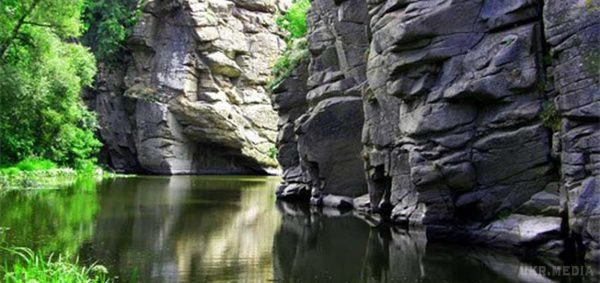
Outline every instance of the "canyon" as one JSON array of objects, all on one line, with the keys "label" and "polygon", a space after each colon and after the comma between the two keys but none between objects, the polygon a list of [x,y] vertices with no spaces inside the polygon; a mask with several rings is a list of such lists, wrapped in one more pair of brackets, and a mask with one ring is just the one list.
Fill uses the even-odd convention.
[{"label": "canyon", "polygon": [[503,247],[525,252],[563,255],[572,250],[592,261],[600,261],[600,3],[591,0],[314,0],[307,16],[309,53],[286,79],[269,91],[272,64],[285,50],[284,34],[275,23],[278,13],[285,12],[291,1],[259,0],[192,0],[164,1],[148,1],[128,43],[129,55],[120,64],[101,66],[97,90],[88,102],[99,116],[100,135],[105,144],[102,160],[118,172],[140,172],[158,174],[280,174],[284,180],[275,193],[282,200],[308,203],[318,208],[350,209],[374,225],[387,221],[410,229],[424,230],[427,239]]}]

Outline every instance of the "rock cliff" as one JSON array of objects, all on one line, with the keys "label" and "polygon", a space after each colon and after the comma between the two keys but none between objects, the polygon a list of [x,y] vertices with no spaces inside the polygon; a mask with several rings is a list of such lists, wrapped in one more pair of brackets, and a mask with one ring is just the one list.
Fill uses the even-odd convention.
[{"label": "rock cliff", "polygon": [[181,0],[176,1],[156,0],[145,4],[142,17],[127,44],[131,54],[124,66],[103,66],[93,106],[98,113],[101,137],[105,143],[105,160],[115,170],[125,172],[146,172],[162,174],[217,173],[275,173],[278,165],[273,156],[277,118],[265,89],[272,64],[286,46],[274,21],[277,12],[288,7],[289,1],[265,0],[261,1]]},{"label": "rock cliff", "polygon": [[310,57],[297,68],[295,74],[282,83],[275,89],[273,97],[274,105],[280,116],[278,145],[280,162],[284,169],[284,183],[278,190],[278,195],[283,198],[300,198],[309,199],[313,204],[340,207],[352,207],[352,199],[367,192],[366,183],[361,156],[362,147],[361,136],[363,117],[361,90],[366,82],[366,60],[365,53],[369,45],[367,30],[368,15],[365,2],[361,0],[353,0],[337,4],[332,1],[314,1],[307,16]]},{"label": "rock cliff", "polygon": [[557,91],[553,101],[561,117],[560,130],[556,135],[556,150],[561,162],[561,194],[569,225],[574,237],[588,248],[587,258],[600,262],[600,1],[584,1],[566,0],[564,1],[547,1],[544,6],[544,19],[546,39],[551,49],[554,85]]},{"label": "rock cliff", "polygon": [[279,11],[285,11],[291,1],[261,0],[156,0],[147,2],[141,19],[128,43],[130,53],[121,66],[103,65],[93,105],[99,116],[106,163],[118,171],[166,174],[239,173],[275,173],[280,165],[284,178],[276,193],[279,198],[307,202],[320,207],[354,208],[368,221],[385,220],[410,227],[421,226],[429,240],[454,240],[558,254],[570,246],[583,247],[589,260],[600,260],[600,4],[594,0],[314,0],[307,16],[309,55],[268,95],[266,88],[272,64],[286,46],[274,19]]},{"label": "rock cliff", "polygon": [[[314,205],[339,206],[348,205],[399,224],[424,226],[428,239],[465,241],[558,254],[572,243],[586,246],[588,259],[600,260],[600,186],[598,158],[600,142],[599,79],[600,6],[595,1],[453,0],[402,1],[394,0],[316,0],[310,10],[308,39],[311,53],[308,64],[301,64],[292,76],[275,90],[274,103],[280,115],[278,146],[280,162],[284,170],[284,182],[277,193],[280,198],[311,200]],[[358,132],[362,127],[362,150],[357,146]],[[367,192],[368,196],[355,198]]]}]

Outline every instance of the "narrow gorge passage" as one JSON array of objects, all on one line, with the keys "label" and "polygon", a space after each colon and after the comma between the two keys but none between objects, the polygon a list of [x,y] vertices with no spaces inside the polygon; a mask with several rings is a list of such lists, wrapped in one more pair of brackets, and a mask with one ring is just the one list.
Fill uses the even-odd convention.
[{"label": "narrow gorge passage", "polygon": [[[53,280],[42,277],[54,273],[43,268],[74,271],[90,282],[600,282],[600,0],[0,0],[0,149],[0,282],[71,282],[57,271]],[[47,267],[26,266],[39,261]]]},{"label": "narrow gorge passage", "polygon": [[[561,258],[578,258],[597,263],[600,232],[598,228],[598,112],[598,10],[582,1],[509,1],[487,0],[409,1],[313,0],[306,14],[306,35],[295,38],[277,25],[277,14],[294,5],[285,1],[190,1],[153,1],[144,8],[143,17],[129,40],[130,57],[125,66],[102,70],[100,84],[104,86],[90,103],[98,112],[105,142],[104,162],[119,171],[165,174],[282,174],[283,181],[276,191],[278,199],[324,208],[352,209],[378,221],[423,229],[428,240],[505,248],[520,253]],[[288,70],[280,71],[280,58],[286,60]],[[577,59],[581,64],[565,63]]]}]

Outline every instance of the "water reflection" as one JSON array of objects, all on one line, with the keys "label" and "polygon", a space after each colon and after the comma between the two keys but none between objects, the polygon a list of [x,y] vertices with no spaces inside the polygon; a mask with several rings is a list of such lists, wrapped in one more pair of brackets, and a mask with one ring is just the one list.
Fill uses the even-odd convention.
[{"label": "water reflection", "polygon": [[272,247],[273,235],[280,223],[279,214],[273,208],[274,198],[270,188],[276,184],[277,179],[255,178],[195,177],[178,176],[170,178],[155,177],[147,178],[119,179],[102,184],[100,201],[102,209],[98,216],[95,237],[82,251],[88,260],[98,260],[110,266],[123,278],[136,273],[140,282],[202,282],[219,280],[248,281],[260,281],[265,278],[272,278]]},{"label": "water reflection", "polygon": [[[276,203],[283,216],[281,228],[275,236],[274,249],[276,278],[281,281],[304,282],[536,282],[540,283],[553,282],[596,282],[598,278],[578,276],[551,276],[552,265],[540,261],[526,262],[515,256],[487,249],[431,243],[427,244],[424,233],[419,231],[408,231],[395,227],[370,227],[351,212],[344,213],[327,211],[319,211],[302,206],[285,203]],[[583,267],[587,273],[591,271],[590,267]]]},{"label": "water reflection", "polygon": [[92,237],[94,231],[93,227],[95,215],[100,210],[93,184],[94,180],[77,180],[76,185],[79,189],[47,190],[8,191],[0,193],[0,246],[15,246],[32,248],[42,254],[57,253],[75,255],[82,243]]},{"label": "water reflection", "polygon": [[126,283],[133,279],[138,282],[263,282],[267,281],[286,282],[545,282],[597,282],[600,277],[552,276],[540,271],[540,266],[551,270],[551,265],[538,259],[525,261],[514,256],[484,249],[426,243],[423,233],[384,226],[372,227],[351,211],[323,210],[275,201],[273,191],[278,179],[254,177],[140,177],[101,181],[98,190],[76,188],[48,191],[10,192],[0,196],[0,227],[9,227],[8,238],[10,245],[26,246],[47,252],[78,252],[83,263],[98,262],[108,267],[111,273]]}]

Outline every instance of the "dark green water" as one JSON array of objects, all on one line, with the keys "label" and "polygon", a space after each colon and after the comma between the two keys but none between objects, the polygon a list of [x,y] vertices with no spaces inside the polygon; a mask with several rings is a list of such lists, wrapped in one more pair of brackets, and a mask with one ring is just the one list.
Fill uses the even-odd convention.
[{"label": "dark green water", "polygon": [[541,260],[523,260],[513,256],[488,250],[426,243],[422,234],[384,227],[374,228],[349,212],[311,210],[306,207],[276,202],[273,191],[279,179],[258,177],[177,177],[141,177],[106,180],[94,185],[93,181],[78,184],[68,189],[45,191],[14,191],[0,194],[0,239],[10,246],[26,246],[45,253],[63,253],[78,254],[82,264],[96,262],[104,265],[123,282],[134,276],[140,282],[431,282],[569,282],[592,281],[591,277],[571,276],[551,276],[552,263]]}]

